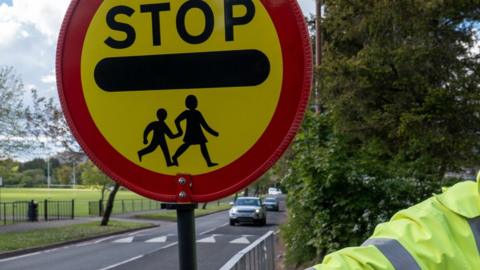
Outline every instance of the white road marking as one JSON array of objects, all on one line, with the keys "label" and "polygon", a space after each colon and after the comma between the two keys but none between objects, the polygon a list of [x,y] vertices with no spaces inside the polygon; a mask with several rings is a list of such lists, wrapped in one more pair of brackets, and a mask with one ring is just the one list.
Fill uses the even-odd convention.
[{"label": "white road marking", "polygon": [[215,237],[217,236],[221,236],[219,235],[215,235],[215,234],[209,237],[198,240],[197,239],[197,243],[216,243]]},{"label": "white road marking", "polygon": [[59,248],[53,248],[55,249],[51,249],[43,251],[43,253],[48,253],[53,252],[59,250]]},{"label": "white road marking", "polygon": [[178,242],[173,242],[173,243],[166,245],[160,248],[159,250],[168,248],[174,246],[178,244]]},{"label": "white road marking", "polygon": [[211,229],[200,233],[199,235],[204,235],[209,233],[213,231],[218,229],[219,228],[223,227],[229,224],[230,223],[225,223],[221,225],[213,228]]},{"label": "white road marking", "polygon": [[130,262],[141,258],[145,255],[140,255],[129,259],[116,264],[112,265],[99,269],[100,270],[106,270],[114,268],[119,266]]},{"label": "white road marking", "polygon": [[113,238],[118,237],[118,235],[113,235],[115,236],[111,236],[103,238],[102,238],[94,242],[94,244],[97,244]]},{"label": "white road marking", "polygon": [[126,237],[128,238],[124,238],[113,241],[113,243],[131,243],[133,241],[134,237]]},{"label": "white road marking", "polygon": [[250,244],[250,241],[245,237],[242,237],[235,239],[229,242],[229,243],[234,244]]},{"label": "white road marking", "polygon": [[85,243],[81,243],[74,246],[77,247],[81,247],[91,245],[94,243],[88,242]]},{"label": "white road marking", "polygon": [[150,239],[144,242],[149,243],[163,243],[167,241],[167,236],[160,236],[162,237],[158,237]]},{"label": "white road marking", "polygon": [[41,252],[34,252],[36,253],[32,253],[24,255],[8,258],[0,260],[0,262],[4,262],[18,259],[27,257],[37,255],[43,253]]}]

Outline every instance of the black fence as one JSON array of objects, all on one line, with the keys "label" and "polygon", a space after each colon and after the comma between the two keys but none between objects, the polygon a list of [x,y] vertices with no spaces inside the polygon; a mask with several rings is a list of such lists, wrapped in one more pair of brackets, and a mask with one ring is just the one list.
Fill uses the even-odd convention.
[{"label": "black fence", "polygon": [[28,221],[29,219],[28,215],[29,203],[31,202],[25,201],[20,201],[16,202],[12,202],[0,203],[0,219],[2,222],[2,224],[8,224],[21,222]]},{"label": "black fence", "polygon": [[[123,214],[133,212],[137,212],[153,210],[157,210],[161,209],[161,202],[151,200],[137,199],[131,199],[127,200],[115,200],[114,205],[112,210],[112,214]],[[104,211],[106,207],[107,200],[101,200],[97,201],[89,201],[89,216],[102,216]]]},{"label": "black fence", "polygon": [[39,203],[39,216],[43,218],[45,221],[58,220],[75,219],[75,200],[67,201],[55,201],[45,200]]},{"label": "black fence", "polygon": [[0,203],[0,225],[12,224],[14,223],[25,222],[46,221],[57,220],[74,219],[75,215],[74,211],[75,201],[55,201],[45,200],[40,202],[28,201],[4,202]]}]

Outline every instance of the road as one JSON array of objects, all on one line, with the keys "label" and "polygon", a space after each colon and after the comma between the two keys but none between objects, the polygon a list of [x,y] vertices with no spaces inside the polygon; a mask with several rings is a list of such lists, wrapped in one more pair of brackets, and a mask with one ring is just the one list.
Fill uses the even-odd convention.
[{"label": "road", "polygon": [[[151,229],[84,242],[77,244],[0,260],[0,269],[5,270],[33,269],[40,270],[106,270],[112,269],[119,270],[141,269],[146,270],[174,270],[178,269],[178,248],[176,223],[170,222],[164,222],[158,227]],[[226,263],[232,256],[269,231],[277,231],[279,225],[285,221],[284,203],[282,199],[280,212],[268,212],[267,219],[267,225],[262,227],[251,225],[232,226],[228,225],[228,212],[221,212],[196,219],[197,243],[198,270],[211,270],[218,269]]]}]

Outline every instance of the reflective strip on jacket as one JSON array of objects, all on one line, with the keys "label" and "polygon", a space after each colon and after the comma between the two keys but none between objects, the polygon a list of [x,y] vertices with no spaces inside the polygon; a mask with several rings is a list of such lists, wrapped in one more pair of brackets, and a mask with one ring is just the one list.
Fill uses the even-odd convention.
[{"label": "reflective strip on jacket", "polygon": [[478,183],[471,181],[456,184],[443,193],[428,199],[414,206],[396,213],[389,222],[378,225],[372,237],[360,247],[347,248],[333,253],[325,257],[324,262],[309,269],[322,270],[378,269],[393,270],[443,270],[469,270],[480,270],[480,196]]}]

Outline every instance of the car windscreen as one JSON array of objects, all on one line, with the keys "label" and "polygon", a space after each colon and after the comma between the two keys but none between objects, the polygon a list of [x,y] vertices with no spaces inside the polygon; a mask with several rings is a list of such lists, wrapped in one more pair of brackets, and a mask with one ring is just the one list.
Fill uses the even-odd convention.
[{"label": "car windscreen", "polygon": [[260,200],[256,199],[237,199],[235,205],[240,206],[260,206]]},{"label": "car windscreen", "polygon": [[274,198],[267,198],[266,197],[265,202],[274,203],[276,202],[276,199]]}]

